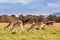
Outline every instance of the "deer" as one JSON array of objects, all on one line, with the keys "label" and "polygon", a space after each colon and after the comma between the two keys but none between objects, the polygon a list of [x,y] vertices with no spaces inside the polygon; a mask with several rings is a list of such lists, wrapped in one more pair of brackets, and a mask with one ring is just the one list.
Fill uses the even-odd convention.
[{"label": "deer", "polygon": [[3,28],[5,29],[3,30],[7,30],[10,26],[10,30],[13,32],[14,32],[14,28],[18,26],[18,28],[19,26],[22,32],[24,31],[23,22],[21,20],[13,18],[14,17],[9,16],[6,18],[6,22],[7,20],[9,24]]},{"label": "deer", "polygon": [[45,24],[42,22],[33,22],[31,27],[26,30],[28,31],[32,29],[35,30],[44,30],[45,28]]},{"label": "deer", "polygon": [[54,26],[55,22],[56,21],[48,21],[44,23],[49,27],[50,26]]}]

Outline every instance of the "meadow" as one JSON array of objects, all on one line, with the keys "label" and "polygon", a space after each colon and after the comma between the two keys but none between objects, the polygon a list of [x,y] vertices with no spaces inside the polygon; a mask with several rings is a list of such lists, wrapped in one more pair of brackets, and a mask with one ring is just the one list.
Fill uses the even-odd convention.
[{"label": "meadow", "polygon": [[46,26],[45,28],[46,29],[41,31],[39,30],[31,30],[28,32],[25,30],[31,26],[31,24],[28,24],[24,25],[24,32],[20,32],[20,31],[19,27],[18,27],[14,29],[16,33],[17,34],[12,34],[10,30],[8,29],[7,31],[5,30],[4,29],[5,26],[9,24],[7,23],[0,23],[0,40],[60,40],[60,23],[58,23],[54,24],[54,27],[50,27]]}]

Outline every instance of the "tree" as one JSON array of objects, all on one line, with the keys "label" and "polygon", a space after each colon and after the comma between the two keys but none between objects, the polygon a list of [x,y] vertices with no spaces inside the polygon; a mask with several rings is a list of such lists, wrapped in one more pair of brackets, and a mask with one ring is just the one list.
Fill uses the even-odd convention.
[{"label": "tree", "polygon": [[41,14],[38,18],[39,23],[41,21],[45,22],[46,20],[45,16],[42,15]]},{"label": "tree", "polygon": [[16,19],[18,18],[14,15],[11,15],[11,17],[12,17]]},{"label": "tree", "polygon": [[57,16],[55,15],[50,15],[46,18],[50,21],[56,21]]},{"label": "tree", "polygon": [[18,19],[24,21],[24,17],[21,13],[21,15],[19,15]]},{"label": "tree", "polygon": [[6,22],[7,18],[6,20],[7,15],[2,15],[0,18],[1,23],[2,22]]},{"label": "tree", "polygon": [[60,16],[56,18],[56,22],[60,22]]}]

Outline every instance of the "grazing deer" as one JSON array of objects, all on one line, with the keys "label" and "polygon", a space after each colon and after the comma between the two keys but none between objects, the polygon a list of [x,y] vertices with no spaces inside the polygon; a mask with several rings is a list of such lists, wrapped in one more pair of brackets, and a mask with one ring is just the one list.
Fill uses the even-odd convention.
[{"label": "grazing deer", "polygon": [[14,31],[14,28],[18,26],[19,28],[20,26],[21,31],[24,31],[23,24],[24,23],[20,20],[18,20],[10,16],[5,19],[10,23],[4,28],[5,30],[9,27],[10,27],[12,32]]},{"label": "grazing deer", "polygon": [[44,30],[45,26],[43,22],[33,22],[31,27],[26,30],[28,31],[32,29],[36,30],[34,29],[43,30]]}]

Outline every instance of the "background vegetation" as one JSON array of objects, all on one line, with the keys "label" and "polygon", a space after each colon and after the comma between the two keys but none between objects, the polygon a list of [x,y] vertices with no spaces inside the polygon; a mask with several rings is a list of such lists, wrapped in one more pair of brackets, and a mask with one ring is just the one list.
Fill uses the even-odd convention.
[{"label": "background vegetation", "polygon": [[[53,21],[60,22],[60,16],[52,15],[47,16],[47,17],[43,15],[35,16],[37,15],[29,15],[23,16],[25,15],[20,15],[17,17],[14,15],[9,16],[7,15],[1,15],[0,18],[0,22],[9,22],[9,19],[13,19],[11,20],[16,19],[18,19],[24,21],[22,22],[26,22],[28,20],[30,22],[34,21],[37,22],[43,21],[44,22],[49,21],[47,20]],[[9,18],[10,16],[11,18]],[[12,17],[13,17],[14,18],[12,18]],[[8,18],[8,19],[7,20],[7,18]]]}]

